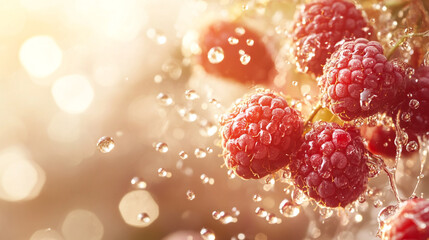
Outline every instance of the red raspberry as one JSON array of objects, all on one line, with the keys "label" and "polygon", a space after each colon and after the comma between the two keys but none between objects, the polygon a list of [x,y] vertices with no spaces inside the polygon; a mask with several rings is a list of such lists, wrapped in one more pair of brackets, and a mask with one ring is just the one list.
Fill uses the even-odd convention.
[{"label": "red raspberry", "polygon": [[311,130],[305,134],[305,139],[289,166],[296,186],[300,189],[308,196],[316,201],[320,205],[328,207],[344,207],[348,204],[356,200],[365,189],[368,181],[367,152],[359,132],[356,128],[349,126],[342,127],[335,123],[318,121],[314,123]]},{"label": "red raspberry", "polygon": [[[396,132],[394,128],[382,126],[378,126],[374,127],[365,127],[361,128],[361,133],[363,137],[367,140],[368,150],[373,153],[379,155],[390,158],[395,158],[397,149],[395,144]],[[402,151],[402,156],[409,156],[419,151],[417,149],[412,151],[407,151],[405,146]],[[417,135],[410,133],[408,133],[408,142],[413,141],[418,142]]]},{"label": "red raspberry", "polygon": [[367,117],[376,113],[386,111],[398,102],[397,97],[403,93],[405,87],[404,76],[404,72],[400,65],[395,62],[389,62],[383,54],[383,49],[379,42],[371,41],[361,38],[353,41],[345,42],[331,57],[327,62],[324,68],[324,74],[319,80],[319,85],[321,88],[324,103],[328,105],[331,111],[343,120],[347,121],[361,117]]},{"label": "red raspberry", "polygon": [[405,129],[409,132],[413,132],[418,135],[427,134],[429,130],[429,66],[423,66],[418,68],[415,73],[411,79],[407,81],[407,88],[405,98],[400,105],[399,108],[401,111],[400,122],[400,126]]},{"label": "red raspberry", "polygon": [[287,165],[290,161],[290,155],[295,149],[303,131],[303,121],[299,112],[289,106],[284,98],[274,93],[266,91],[261,91],[245,97],[235,104],[229,113],[225,114],[221,119],[220,123],[221,127],[220,131],[222,139],[223,153],[226,166],[230,169],[233,169],[237,175],[245,179],[256,178],[261,178]]},{"label": "red raspberry", "polygon": [[[200,62],[203,67],[208,73],[225,78],[231,78],[239,82],[244,83],[252,84],[269,83],[275,73],[274,62],[265,44],[258,33],[238,23],[232,22],[224,22],[220,21],[209,25],[201,35],[199,40],[201,49]],[[209,58],[210,49],[217,47],[222,49],[224,58],[219,62],[211,62]]]},{"label": "red raspberry", "polygon": [[401,203],[397,212],[385,220],[382,224],[381,232],[383,240],[425,240],[429,239],[429,228],[427,227],[429,224],[429,200],[418,198],[414,198]]},{"label": "red raspberry", "polygon": [[369,38],[372,32],[372,28],[368,27],[368,23],[363,17],[361,11],[357,9],[353,3],[343,0],[318,0],[304,6],[295,18],[295,22],[292,31],[292,35],[294,43],[293,48],[297,66],[299,71],[313,73],[317,76],[321,75],[323,71],[323,66],[334,51],[336,43],[344,39]]}]

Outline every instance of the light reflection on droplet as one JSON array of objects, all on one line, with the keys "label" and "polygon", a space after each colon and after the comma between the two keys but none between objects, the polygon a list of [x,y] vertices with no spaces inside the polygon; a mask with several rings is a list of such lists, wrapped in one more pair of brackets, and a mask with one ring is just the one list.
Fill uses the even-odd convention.
[{"label": "light reflection on droplet", "polygon": [[78,114],[84,112],[89,106],[93,100],[94,96],[93,88],[90,84],[88,79],[84,76],[80,75],[70,75],[62,77],[56,80],[52,87],[52,94],[55,101],[59,108],[65,112],[73,114]]},{"label": "light reflection on droplet", "polygon": [[140,178],[138,177],[133,177],[131,180],[131,185],[138,189],[145,189],[147,187],[147,183]]},{"label": "light reflection on droplet", "polygon": [[97,146],[100,152],[104,153],[108,153],[113,150],[114,146],[115,148],[115,143],[112,137],[104,136],[100,138],[97,143]]},{"label": "light reflection on droplet", "polygon": [[202,228],[200,231],[200,233],[204,240],[215,240],[216,238],[214,232],[211,230],[206,228]]},{"label": "light reflection on droplet", "polygon": [[61,50],[53,38],[49,36],[35,36],[26,40],[20,49],[19,55],[21,63],[26,70],[29,74],[35,77],[41,78],[46,77],[53,73],[61,64],[63,55]]},{"label": "light reflection on droplet", "polygon": [[81,209],[77,209],[68,213],[62,225],[61,229],[64,237],[68,240],[79,240],[86,239],[97,240],[101,240],[104,233],[104,229],[103,225],[97,216],[93,213],[89,211]]},{"label": "light reflection on droplet", "polygon": [[150,217],[147,213],[143,212],[145,213],[140,213],[137,215],[137,219],[140,221],[144,222],[145,223],[149,223],[151,219],[150,218]]},{"label": "light reflection on droplet", "polygon": [[[121,200],[119,204],[119,210],[122,217],[125,222],[129,225],[136,227],[146,227],[153,223],[157,219],[159,215],[159,208],[157,204],[148,191],[142,190],[136,190],[126,194]],[[150,218],[138,218],[139,214],[141,214],[144,213]]]},{"label": "light reflection on droplet", "polygon": [[204,149],[200,148],[196,148],[194,152],[195,156],[198,158],[205,158],[207,155],[207,153]]},{"label": "light reflection on droplet", "polygon": [[217,64],[223,61],[224,57],[224,52],[222,48],[220,47],[214,47],[210,49],[207,55],[209,62],[213,64]]},{"label": "light reflection on droplet", "polygon": [[191,201],[195,199],[195,195],[196,196],[194,192],[190,190],[189,189],[186,193],[187,197],[187,199]]},{"label": "light reflection on droplet", "polygon": [[167,143],[161,142],[157,142],[159,143],[154,143],[154,146],[155,150],[161,153],[165,153],[168,152],[169,149]]}]

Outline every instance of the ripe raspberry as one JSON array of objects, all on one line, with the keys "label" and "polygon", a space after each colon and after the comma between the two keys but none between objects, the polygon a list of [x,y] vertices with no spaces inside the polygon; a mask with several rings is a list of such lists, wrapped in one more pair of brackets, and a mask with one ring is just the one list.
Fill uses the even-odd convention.
[{"label": "ripe raspberry", "polygon": [[[200,63],[207,73],[226,78],[231,78],[242,83],[252,84],[269,83],[275,74],[274,62],[265,44],[258,33],[238,23],[232,22],[221,22],[210,24],[201,35],[199,41],[201,50]],[[210,58],[210,50],[217,47],[223,50],[223,60],[213,62]]]},{"label": "ripe raspberry", "polygon": [[422,66],[415,71],[415,73],[411,79],[407,81],[407,85],[406,94],[404,98],[399,107],[401,111],[400,122],[400,126],[410,132],[420,135],[425,134],[429,132],[429,66]]},{"label": "ripe raspberry", "polygon": [[369,170],[366,164],[367,160],[366,150],[362,139],[357,129],[353,127],[349,126],[342,127],[335,123],[323,122],[319,121],[314,123],[311,130],[305,134],[305,139],[289,166],[296,186],[300,189],[308,196],[318,202],[319,205],[330,207],[344,207],[348,204],[356,200],[359,196],[366,188]]},{"label": "ripe raspberry", "polygon": [[429,228],[427,227],[429,224],[429,200],[418,198],[414,198],[401,203],[396,213],[386,219],[382,224],[381,232],[383,240],[425,240],[429,239]]},{"label": "ripe raspberry", "polygon": [[367,38],[371,36],[372,31],[367,22],[363,17],[361,11],[357,9],[353,3],[343,0],[316,0],[316,1],[305,5],[298,14],[295,19],[292,36],[294,41],[293,50],[297,66],[299,71],[313,73],[317,76],[321,75],[323,71],[323,66],[334,51],[336,43],[344,39]]},{"label": "ripe raspberry", "polygon": [[376,113],[386,111],[398,102],[397,97],[403,93],[405,87],[404,76],[404,71],[398,63],[388,61],[383,54],[382,46],[377,42],[361,38],[353,41],[345,42],[331,57],[327,62],[324,68],[324,74],[319,80],[319,85],[321,89],[324,103],[328,105],[331,111],[343,120],[347,121],[361,117],[367,117]]},{"label": "ripe raspberry", "polygon": [[[374,127],[365,127],[361,128],[361,133],[363,137],[367,140],[368,150],[373,153],[379,155],[390,158],[395,158],[397,149],[395,144],[396,132],[394,128],[383,126],[378,126]],[[402,152],[402,156],[409,156],[419,151],[417,149],[409,151],[404,147]],[[418,142],[417,135],[410,133],[408,133],[408,142],[413,141]]]},{"label": "ripe raspberry", "polygon": [[245,179],[256,178],[261,178],[287,165],[290,161],[290,155],[295,149],[303,131],[303,121],[299,112],[288,105],[284,98],[274,93],[266,91],[261,91],[245,97],[233,106],[229,113],[225,114],[221,119],[220,123],[221,127],[220,131],[222,139],[223,153],[226,166],[230,169],[233,169],[237,175]]}]

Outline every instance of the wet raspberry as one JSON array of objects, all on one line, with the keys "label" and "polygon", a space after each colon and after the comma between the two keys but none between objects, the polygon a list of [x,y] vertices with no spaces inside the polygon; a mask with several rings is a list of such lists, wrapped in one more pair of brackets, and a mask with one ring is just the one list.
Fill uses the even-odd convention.
[{"label": "wet raspberry", "polygon": [[371,36],[372,29],[362,15],[361,11],[357,9],[353,3],[343,0],[317,0],[311,3],[306,4],[296,16],[293,28],[293,39],[294,43],[293,48],[297,66],[299,71],[313,73],[317,76],[321,75],[323,71],[323,66],[334,51],[336,43],[344,39],[367,38]]},{"label": "wet raspberry", "polygon": [[368,176],[367,158],[366,151],[358,130],[350,126],[342,127],[335,123],[319,122],[314,123],[311,130],[305,134],[305,139],[289,166],[296,186],[320,205],[328,207],[344,207],[348,204],[356,200],[359,196],[366,188]]},{"label": "wet raspberry", "polygon": [[221,119],[220,123],[221,127],[220,132],[222,139],[223,153],[226,166],[230,169],[233,169],[237,175],[245,179],[256,178],[260,178],[272,173],[285,166],[290,162],[290,155],[296,149],[297,143],[300,139],[303,129],[303,121],[299,112],[288,105],[284,98],[277,94],[266,91],[260,91],[256,93],[246,96],[233,106],[229,113],[225,114]]},{"label": "wet raspberry", "polygon": [[384,221],[381,225],[382,240],[425,240],[429,239],[429,200],[426,199],[416,198],[401,203],[397,212]]},{"label": "wet raspberry", "polygon": [[429,132],[429,66],[423,66],[417,69],[411,79],[407,78],[407,85],[406,94],[399,107],[400,111],[400,124],[401,128],[405,128],[408,132],[412,132],[418,135],[422,135]]},{"label": "wet raspberry", "polygon": [[[275,74],[274,62],[265,44],[258,33],[241,24],[234,22],[228,22],[221,21],[210,24],[200,36],[199,43],[201,50],[201,54],[199,57],[200,63],[206,72],[220,77],[233,79],[238,82],[249,84],[267,84],[271,81]],[[216,47],[221,48],[223,52],[223,60],[219,62],[214,63],[210,61],[209,53],[211,49]]]},{"label": "wet raspberry", "polygon": [[330,109],[335,114],[343,120],[349,121],[361,117],[367,117],[377,113],[387,111],[394,107],[399,102],[398,97],[403,95],[405,88],[404,71],[401,65],[387,60],[383,53],[383,49],[379,42],[371,41],[361,38],[353,41],[349,41],[342,44],[338,50],[332,54],[331,58],[327,62],[324,68],[324,74],[319,79],[319,85],[322,91],[322,100]]}]

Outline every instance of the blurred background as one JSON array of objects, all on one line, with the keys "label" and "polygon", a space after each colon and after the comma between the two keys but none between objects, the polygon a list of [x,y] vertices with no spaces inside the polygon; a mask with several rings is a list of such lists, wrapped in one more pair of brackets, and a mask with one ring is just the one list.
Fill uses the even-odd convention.
[{"label": "blurred background", "polygon": [[293,218],[282,216],[278,205],[294,191],[287,182],[270,179],[246,181],[240,179],[223,167],[216,120],[235,100],[253,88],[206,75],[194,62],[192,55],[198,47],[194,44],[200,28],[207,22],[232,18],[244,13],[243,21],[263,32],[264,38],[277,59],[279,74],[272,87],[297,98],[318,93],[314,81],[307,76],[295,73],[287,60],[287,47],[282,49],[284,32],[293,17],[298,1],[238,0],[205,1],[201,0],[0,0],[0,223],[2,240],[36,240],[163,239],[167,240],[214,239],[301,239],[375,239],[377,228],[376,216],[383,205],[388,205],[394,198],[388,192],[387,177],[377,178],[381,186],[373,199],[344,211],[328,211],[308,203],[293,209]]}]

